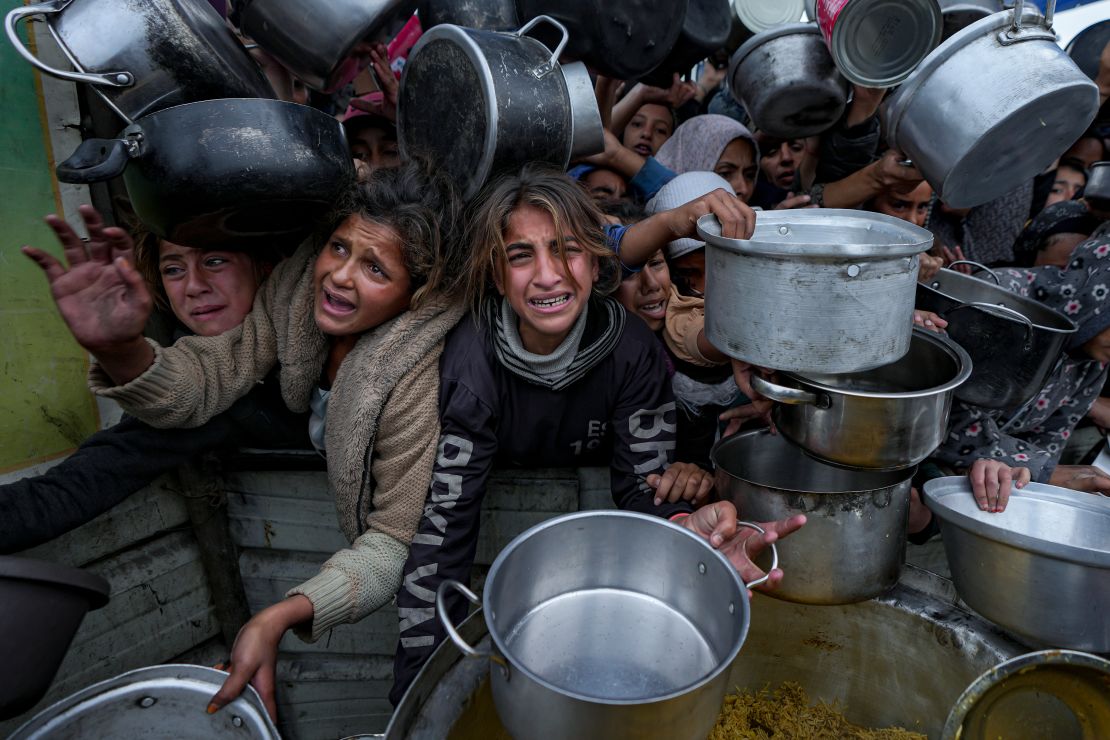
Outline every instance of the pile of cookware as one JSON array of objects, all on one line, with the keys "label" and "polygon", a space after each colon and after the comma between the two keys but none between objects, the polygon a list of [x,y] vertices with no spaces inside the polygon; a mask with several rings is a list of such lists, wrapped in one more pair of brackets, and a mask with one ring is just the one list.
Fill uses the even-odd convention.
[{"label": "pile of cookware", "polygon": [[918,256],[931,245],[931,234],[907,222],[868,212],[822,209],[760,213],[751,240],[725,239],[714,216],[699,219],[699,234],[706,242],[706,334],[713,344],[736,359],[780,371],[776,382],[753,376],[754,389],[777,402],[773,415],[779,435],[760,430],[723,439],[712,450],[719,494],[735,503],[743,516],[764,521],[804,512],[809,523],[780,545],[782,562],[790,574],[772,595],[808,604],[845,604],[875,597],[896,584],[903,563],[911,479],[916,465],[943,441],[953,395],[972,373],[971,360],[962,348],[943,336],[912,328]]},{"label": "pile of cookware", "polygon": [[[94,0],[55,0],[10,11],[6,19],[7,37],[25,59],[47,74],[90,85],[125,125],[117,139],[88,139],[57,169],[58,179],[70,183],[102,182],[122,174],[136,216],[157,235],[182,244],[198,246],[246,246],[298,241],[310,232],[355,175],[341,125],[331,116],[306,106],[276,100],[272,87],[237,37],[206,0],[155,0],[124,4]],[[75,70],[55,70],[34,57],[19,36],[19,22],[30,17],[44,17],[49,30]],[[269,0],[246,4],[251,19],[260,6],[279,5]]]}]

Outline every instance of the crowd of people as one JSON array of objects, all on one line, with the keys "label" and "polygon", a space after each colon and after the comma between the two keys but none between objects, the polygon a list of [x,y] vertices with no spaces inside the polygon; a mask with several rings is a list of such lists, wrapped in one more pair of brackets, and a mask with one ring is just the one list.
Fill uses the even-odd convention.
[{"label": "crowd of people", "polygon": [[[72,529],[196,455],[240,445],[315,449],[325,460],[340,527],[350,543],[312,577],[246,623],[232,651],[231,676],[208,708],[216,712],[252,682],[273,714],[277,643],[288,630],[315,641],[337,624],[356,621],[395,599],[401,616],[392,699],[395,703],[444,636],[433,609],[437,585],[449,577],[465,581],[475,556],[481,503],[494,466],[608,466],[615,506],[671,519],[725,551],[742,574],[754,579],[759,549],[805,525],[804,516],[763,524],[765,535],[737,527],[737,510],[714,493],[710,447],[723,436],[768,422],[771,404],[751,388],[752,367],[726,356],[705,337],[706,253],[694,227],[699,216],[715,213],[726,237],[750,238],[760,209],[851,208],[886,214],[930,229],[936,242],[920,259],[920,281],[964,259],[997,269],[1005,287],[1063,313],[1079,325],[1043,388],[1021,409],[995,410],[955,402],[946,441],[920,469],[914,484],[945,474],[968,474],[981,510],[1004,511],[1012,487],[1033,481],[1110,494],[1110,476],[1091,466],[1059,464],[1076,425],[1110,426],[1110,398],[1102,399],[1110,355],[1110,231],[1110,217],[1081,198],[1089,165],[1110,157],[1110,125],[1094,126],[1045,172],[996,200],[965,210],[946,207],[916,169],[880,136],[878,110],[884,91],[856,87],[841,122],[821,136],[785,141],[754,128],[713,63],[694,81],[675,80],[669,89],[597,77],[597,101],[606,126],[604,150],[562,171],[530,163],[496,176],[467,204],[430,158],[399,154],[396,125],[397,84],[382,49],[372,56],[382,89],[346,102],[344,93],[314,102],[339,112],[360,175],[319,232],[288,255],[169,243],[142,229],[110,226],[90,207],[81,208],[87,240],[56,215],[46,218],[64,248],[64,261],[31,246],[23,250],[43,269],[59,311],[78,342],[95,357],[89,388],[126,410],[124,422],[92,436],[69,458],[43,475],[0,487],[0,552],[17,552]],[[921,543],[938,529],[914,489],[908,532]],[[143,335],[154,312],[170,317],[176,328],[162,344]],[[1103,104],[1110,96],[1110,46],[1097,79]],[[944,319],[921,311],[914,320],[942,332]],[[459,619],[467,604],[457,597],[450,608]]]}]

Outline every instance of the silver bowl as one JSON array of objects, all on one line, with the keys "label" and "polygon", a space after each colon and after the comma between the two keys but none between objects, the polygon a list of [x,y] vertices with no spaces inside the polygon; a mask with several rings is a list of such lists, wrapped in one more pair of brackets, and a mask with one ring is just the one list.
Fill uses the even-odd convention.
[{"label": "silver bowl", "polygon": [[1030,644],[1102,653],[1110,651],[1110,523],[1110,499],[1033,482],[1013,492],[1005,512],[991,513],[978,510],[966,476],[931,480],[924,485],[924,501],[938,519],[951,571],[958,593],[971,608]]}]

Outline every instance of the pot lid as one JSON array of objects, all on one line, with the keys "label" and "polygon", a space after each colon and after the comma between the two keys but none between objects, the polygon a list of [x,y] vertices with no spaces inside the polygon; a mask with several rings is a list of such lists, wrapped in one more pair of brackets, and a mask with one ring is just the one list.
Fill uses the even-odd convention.
[{"label": "pot lid", "polygon": [[733,0],[733,9],[737,17],[749,30],[758,33],[782,24],[797,22],[802,17],[805,6],[805,0]]},{"label": "pot lid", "polygon": [[698,219],[697,230],[699,237],[706,243],[741,254],[835,259],[894,258],[919,254],[932,246],[932,233],[903,220],[882,214],[849,209],[793,209],[781,211],[758,211],[754,233],[750,241],[722,237],[720,223],[715,215],[709,214]]},{"label": "pot lid", "polygon": [[173,737],[182,740],[207,740],[223,738],[278,740],[280,736],[253,687],[247,686],[242,695],[214,714],[207,714],[205,708],[229,674],[214,669],[193,665],[161,665],[130,671],[88,687],[48,707],[17,730],[8,740],[45,740],[58,737],[135,738],[156,737]]},{"label": "pot lid", "polygon": [[788,23],[759,33],[750,38],[737,49],[730,62],[729,77],[731,79],[736,69],[753,50],[764,43],[773,39],[788,35],[799,34],[809,34],[820,36],[820,29],[813,23]]},{"label": "pot lid", "polygon": [[923,485],[925,503],[939,519],[990,540],[1033,553],[1094,567],[1110,568],[1110,498],[1039,483],[1028,483],[1023,488],[1012,490],[1006,511],[995,513],[978,510],[967,476],[953,476],[930,480]]},{"label": "pot lid", "polygon": [[1110,661],[1087,653],[1065,650],[1046,650],[1022,655],[1002,663],[981,675],[964,691],[951,710],[942,733],[943,740],[994,740],[998,738],[1040,737],[1045,738],[1084,737],[1101,738],[1110,737]]},{"label": "pot lid", "polygon": [[99,575],[79,569],[44,561],[18,557],[0,556],[0,582],[9,579],[32,581],[85,592],[90,602],[89,610],[99,609],[109,602],[110,584]]}]

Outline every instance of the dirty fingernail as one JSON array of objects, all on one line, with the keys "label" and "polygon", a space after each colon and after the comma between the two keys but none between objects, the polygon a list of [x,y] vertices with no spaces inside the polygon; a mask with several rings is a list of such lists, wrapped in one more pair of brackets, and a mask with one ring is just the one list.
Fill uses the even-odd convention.
[{"label": "dirty fingernail", "polygon": [[654,500],[654,505],[658,506],[659,505],[661,504],[661,498],[657,497]]},{"label": "dirty fingernail", "polygon": [[213,714],[218,711],[219,707],[213,703],[209,703],[206,709],[207,714]]}]

